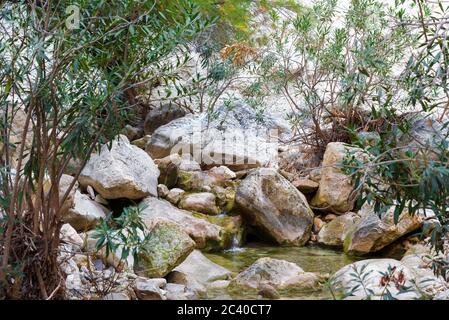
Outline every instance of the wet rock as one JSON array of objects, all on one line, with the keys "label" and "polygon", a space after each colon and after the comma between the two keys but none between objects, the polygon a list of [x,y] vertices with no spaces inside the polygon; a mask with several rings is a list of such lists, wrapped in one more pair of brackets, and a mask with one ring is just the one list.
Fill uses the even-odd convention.
[{"label": "wet rock", "polygon": [[236,192],[235,201],[237,208],[248,221],[253,226],[264,235],[268,236],[279,244],[301,245],[305,244],[310,237],[313,221],[314,214],[308,205],[306,198],[289,182],[274,170],[266,168],[261,168],[253,171],[241,182]]},{"label": "wet rock", "polygon": [[198,250],[194,250],[181,264],[174,269],[175,271],[183,273],[188,276],[193,278],[199,282],[205,284],[210,283],[214,281],[221,280],[226,280],[230,278],[231,272],[223,267],[211,261],[207,258]]},{"label": "wet rock", "polygon": [[280,298],[280,296],[276,289],[275,289],[271,286],[267,284],[264,285],[263,284],[260,290],[259,289],[258,295],[262,296],[264,298],[272,300],[276,300]]},{"label": "wet rock", "polygon": [[149,195],[157,196],[157,188],[159,171],[150,156],[136,146],[131,145],[126,137],[121,135],[113,141],[110,151],[107,145],[103,145],[99,154],[93,154],[83,170],[79,178],[79,182],[84,186],[91,185],[104,199],[112,199],[125,198],[134,200],[141,199]]},{"label": "wet rock", "polygon": [[228,280],[231,275],[230,271],[214,263],[208,259],[198,250],[194,250],[184,261],[169,274],[167,278],[169,282],[185,285],[188,290],[193,292],[198,296],[203,296],[207,291],[207,289],[213,282],[221,280]]},{"label": "wet rock", "polygon": [[215,249],[229,249],[238,247],[242,246],[245,240],[246,233],[245,226],[244,222],[241,216],[237,215],[230,216],[225,214],[221,214],[213,216],[211,215],[195,214],[195,216],[204,219],[213,224],[221,227],[222,231],[221,236],[220,243],[216,245]]},{"label": "wet rock", "polygon": [[276,290],[297,289],[310,289],[316,287],[319,281],[319,277],[316,274],[308,272],[304,272],[300,267],[293,263],[282,260],[280,260],[269,258],[260,258],[252,265],[240,273],[231,281],[230,286],[233,290],[260,290],[265,286],[269,285]]}]

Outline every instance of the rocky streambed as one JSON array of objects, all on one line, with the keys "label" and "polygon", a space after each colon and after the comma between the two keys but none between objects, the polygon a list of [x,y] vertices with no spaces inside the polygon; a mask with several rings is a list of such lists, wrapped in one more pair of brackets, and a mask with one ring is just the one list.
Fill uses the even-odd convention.
[{"label": "rocky streambed", "polygon": [[[315,272],[324,275],[331,275],[350,263],[364,259],[360,257],[349,256],[345,254],[340,250],[334,249],[312,244],[301,247],[280,247],[267,244],[254,242],[246,244],[244,247],[236,248],[222,252],[205,254],[210,260],[226,268],[236,274],[249,267],[260,258],[270,257],[270,258],[288,261],[296,264],[300,266],[307,272]],[[281,299],[332,299],[332,295],[327,287],[324,285],[314,289],[307,289],[300,291],[288,290],[279,295]],[[231,294],[226,290],[214,289],[208,292],[208,299],[255,299],[259,297],[258,293],[250,292],[234,292]]]},{"label": "rocky streambed", "polygon": [[[439,223],[430,213],[424,211],[412,216],[405,212],[395,224],[394,207],[379,216],[369,204],[355,211],[352,179],[341,170],[340,163],[348,151],[365,162],[364,151],[338,142],[329,143],[320,166],[303,174],[282,170],[282,164],[300,162],[302,166],[312,167],[297,147],[281,141],[290,135],[287,125],[278,118],[267,116],[263,123],[251,108],[240,106],[230,110],[221,107],[212,120],[205,114],[184,116],[165,109],[167,123],[143,136],[130,128],[89,160],[64,206],[60,258],[66,278],[67,298],[72,299],[274,299],[359,299],[392,297],[396,299],[427,299],[440,297],[447,293],[448,285],[444,279],[433,274],[430,263],[435,255],[426,238],[417,236],[424,227],[429,231]],[[98,248],[95,229],[111,210],[117,218],[121,215],[124,204],[142,207],[138,215],[150,239],[138,253],[138,262],[130,257],[122,259],[127,236],[109,254],[105,247]],[[68,171],[60,185],[61,193],[72,182],[73,178]],[[275,144],[266,133],[278,132]]]}]

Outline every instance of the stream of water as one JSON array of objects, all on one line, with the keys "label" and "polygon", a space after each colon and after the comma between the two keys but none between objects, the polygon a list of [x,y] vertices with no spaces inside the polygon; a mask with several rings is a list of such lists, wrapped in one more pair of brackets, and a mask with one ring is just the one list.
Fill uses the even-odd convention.
[{"label": "stream of water", "polygon": [[[218,264],[226,268],[236,274],[248,267],[258,259],[264,257],[269,257],[289,261],[295,263],[307,272],[316,272],[331,275],[344,266],[362,258],[348,256],[341,251],[310,244],[302,247],[276,247],[258,243],[249,243],[243,248],[236,248],[223,252],[206,254],[209,259]],[[329,299],[332,297],[330,291],[324,287],[313,291],[286,293],[281,294],[281,299]],[[242,294],[230,296],[226,290],[216,290],[208,293],[208,298],[213,299],[255,299],[257,296],[242,292]]]}]

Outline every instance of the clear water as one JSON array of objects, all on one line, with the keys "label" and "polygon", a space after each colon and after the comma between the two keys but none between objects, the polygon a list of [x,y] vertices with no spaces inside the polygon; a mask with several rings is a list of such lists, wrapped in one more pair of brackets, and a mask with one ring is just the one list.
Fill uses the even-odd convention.
[{"label": "clear water", "polygon": [[[223,252],[206,254],[208,258],[236,274],[242,271],[260,258],[267,257],[284,260],[295,263],[307,272],[314,272],[331,275],[344,266],[362,258],[353,257],[345,255],[342,251],[330,248],[326,248],[316,245],[311,244],[303,247],[277,247],[256,243],[249,243],[243,248],[236,248]],[[281,299],[329,299],[333,297],[330,292],[324,285],[320,288],[313,291],[286,293],[281,293]],[[225,290],[217,290],[208,293],[208,297],[212,299],[254,299],[258,297],[256,295],[243,292],[237,295],[233,294],[232,296]]]}]

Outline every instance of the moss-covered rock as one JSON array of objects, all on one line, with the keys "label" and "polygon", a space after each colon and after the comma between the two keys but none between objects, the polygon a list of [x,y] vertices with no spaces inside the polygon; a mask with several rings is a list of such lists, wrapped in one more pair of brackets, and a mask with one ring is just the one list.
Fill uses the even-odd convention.
[{"label": "moss-covered rock", "polygon": [[147,144],[151,137],[150,135],[145,135],[144,137],[137,139],[130,143],[138,147],[143,150],[145,150]]},{"label": "moss-covered rock", "polygon": [[214,193],[216,197],[216,201],[221,210],[228,213],[233,210],[235,201],[235,192],[236,194],[235,188],[231,187],[224,188],[219,186],[216,186],[212,188],[212,193]]},{"label": "moss-covered rock", "polygon": [[245,242],[246,233],[244,223],[242,217],[238,215],[236,216],[231,216],[223,214],[215,216],[206,215],[199,213],[194,213],[195,216],[199,218],[204,219],[213,224],[221,227],[222,231],[220,234],[220,241],[215,242],[210,244],[204,251],[217,251],[237,246],[241,246]]},{"label": "moss-covered rock", "polygon": [[[167,220],[177,224],[181,228],[196,242],[196,248],[204,250],[214,250],[218,248],[223,248],[224,239],[226,239],[228,232],[218,224],[212,223],[209,220],[215,221],[213,216],[195,213],[177,208],[167,201],[153,197],[148,197],[143,200],[142,204],[147,206],[142,212],[142,219],[149,229],[159,220]],[[215,218],[219,220],[222,215],[220,215]]]},{"label": "moss-covered rock", "polygon": [[223,176],[206,171],[189,171],[179,170],[177,186],[182,189],[186,191],[194,192],[198,192],[205,191],[207,187],[211,188],[217,186],[225,187],[232,182],[226,180]]},{"label": "moss-covered rock", "polygon": [[184,261],[187,256],[192,252],[195,247],[195,242],[178,226],[174,223],[161,220],[155,224],[150,232],[148,242],[145,246],[145,250],[139,253],[139,258],[138,262],[135,266],[135,271],[140,275],[147,277],[164,277],[177,266]]}]

